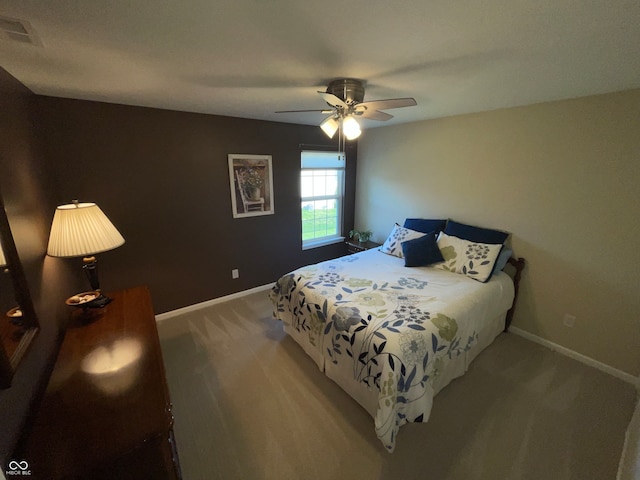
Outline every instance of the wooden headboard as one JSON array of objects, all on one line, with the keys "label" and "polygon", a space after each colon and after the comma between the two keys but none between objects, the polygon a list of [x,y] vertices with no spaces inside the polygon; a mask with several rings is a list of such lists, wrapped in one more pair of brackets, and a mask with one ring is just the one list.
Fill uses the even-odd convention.
[{"label": "wooden headboard", "polygon": [[506,317],[505,321],[505,325],[504,332],[508,331],[508,329],[511,323],[516,306],[517,301],[518,297],[519,286],[521,275],[526,263],[525,259],[521,257],[519,258],[509,257],[508,264],[514,267],[515,271],[513,278],[515,294],[512,306],[508,311]]}]

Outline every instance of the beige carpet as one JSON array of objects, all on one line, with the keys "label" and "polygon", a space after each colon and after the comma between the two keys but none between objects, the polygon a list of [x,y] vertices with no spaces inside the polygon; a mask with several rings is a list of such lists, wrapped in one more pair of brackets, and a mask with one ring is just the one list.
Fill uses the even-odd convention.
[{"label": "beige carpet", "polygon": [[503,334],[476,359],[465,376],[454,381],[437,396],[429,423],[402,426],[394,454],[389,454],[375,436],[373,420],[361,407],[321,373],[298,346],[282,332],[280,323],[272,319],[266,292],[262,292],[162,321],[158,325],[174,410],[176,439],[185,480],[278,479],[371,479],[494,480],[509,479],[556,480],[615,479],[625,433],[633,411],[636,391],[631,385],[512,334]]}]

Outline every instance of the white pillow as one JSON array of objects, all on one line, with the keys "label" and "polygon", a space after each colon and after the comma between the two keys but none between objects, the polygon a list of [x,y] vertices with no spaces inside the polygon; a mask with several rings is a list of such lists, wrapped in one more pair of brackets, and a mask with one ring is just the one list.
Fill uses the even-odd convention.
[{"label": "white pillow", "polygon": [[401,258],[403,258],[403,253],[401,243],[405,241],[411,240],[425,236],[424,233],[405,228],[396,223],[392,231],[380,249],[381,252]]},{"label": "white pillow", "polygon": [[438,238],[437,244],[445,261],[434,265],[433,267],[465,275],[473,279],[484,283],[490,279],[495,263],[502,248],[503,244],[485,244],[462,239],[457,237],[448,235],[443,232],[441,232]]}]

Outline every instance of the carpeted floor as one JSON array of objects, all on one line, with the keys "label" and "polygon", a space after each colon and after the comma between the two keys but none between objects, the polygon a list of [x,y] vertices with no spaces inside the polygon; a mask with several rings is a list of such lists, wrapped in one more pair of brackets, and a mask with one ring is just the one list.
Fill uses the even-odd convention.
[{"label": "carpeted floor", "polygon": [[264,291],[161,321],[158,325],[175,416],[175,432],[184,480],[241,479],[315,480],[326,479],[534,480],[589,479],[615,479],[627,425],[632,415],[636,393],[634,386],[512,334],[503,334],[476,359],[465,376],[454,381],[435,398],[431,419],[425,424],[410,424],[401,428],[394,453],[389,454],[375,436],[373,419],[312,363],[299,346],[283,333],[280,323],[272,319],[270,303]]}]

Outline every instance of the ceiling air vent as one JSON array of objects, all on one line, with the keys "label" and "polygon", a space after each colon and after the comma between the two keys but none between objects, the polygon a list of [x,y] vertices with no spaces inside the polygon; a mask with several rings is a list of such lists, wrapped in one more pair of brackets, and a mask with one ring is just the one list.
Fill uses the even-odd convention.
[{"label": "ceiling air vent", "polygon": [[11,40],[25,44],[42,46],[42,44],[31,25],[25,21],[3,16],[0,16],[0,40]]}]

